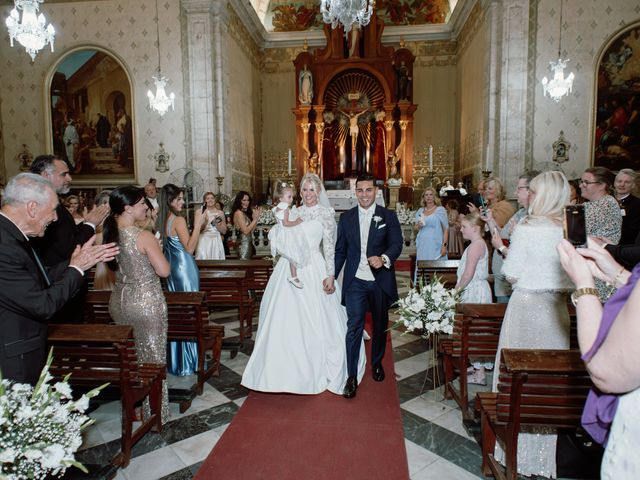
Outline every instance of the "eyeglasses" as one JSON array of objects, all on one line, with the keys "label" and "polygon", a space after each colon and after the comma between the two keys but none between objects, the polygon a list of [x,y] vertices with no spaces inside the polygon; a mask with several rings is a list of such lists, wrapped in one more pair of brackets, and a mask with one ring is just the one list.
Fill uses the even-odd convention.
[{"label": "eyeglasses", "polygon": [[588,181],[581,179],[580,179],[579,183],[582,184],[586,185],[595,184],[601,183],[602,182],[596,181]]},{"label": "eyeglasses", "polygon": [[523,190],[527,190],[528,192],[529,188],[528,186],[519,186],[518,188],[517,186],[517,191]]}]

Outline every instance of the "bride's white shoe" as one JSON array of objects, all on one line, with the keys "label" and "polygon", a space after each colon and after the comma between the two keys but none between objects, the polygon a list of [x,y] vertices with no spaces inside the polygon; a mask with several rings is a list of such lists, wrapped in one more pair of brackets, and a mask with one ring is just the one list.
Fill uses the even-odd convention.
[{"label": "bride's white shoe", "polygon": [[303,284],[299,279],[298,277],[289,277],[288,280],[293,286],[299,289],[302,289],[304,285]]}]

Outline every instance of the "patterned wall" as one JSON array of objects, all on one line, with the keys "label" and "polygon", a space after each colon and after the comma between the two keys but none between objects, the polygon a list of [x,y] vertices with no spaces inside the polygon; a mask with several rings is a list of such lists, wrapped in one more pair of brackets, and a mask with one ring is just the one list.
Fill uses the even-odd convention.
[{"label": "patterned wall", "polygon": [[564,2],[562,33],[562,55],[570,59],[568,69],[576,74],[572,93],[557,103],[542,94],[541,78],[549,75],[548,62],[557,60],[559,12],[559,2],[555,0],[538,0],[538,25],[534,92],[535,101],[533,150],[535,161],[539,163],[550,162],[552,158],[552,145],[562,129],[566,139],[572,143],[569,162],[562,165],[564,171],[572,178],[577,178],[592,161],[593,113],[595,103],[595,86],[598,57],[608,40],[624,26],[640,20],[640,0],[611,0],[604,2],[596,0]]},{"label": "patterned wall", "polygon": [[[11,48],[5,34],[0,43],[0,114],[4,144],[5,172],[9,177],[19,172],[19,165],[14,159],[25,143],[34,155],[52,151],[46,140],[45,130],[47,109],[45,102],[46,78],[56,63],[70,50],[82,46],[96,46],[105,49],[121,60],[132,81],[134,134],[136,138],[135,152],[138,182],[145,182],[152,175],[162,184],[168,173],[159,174],[149,156],[158,151],[160,141],[172,156],[170,163],[171,170],[184,166],[185,162],[181,33],[180,14],[180,2],[159,0],[159,10],[162,62],[162,70],[170,79],[169,90],[176,94],[176,109],[162,117],[148,110],[147,90],[152,87],[152,76],[156,71],[158,58],[156,43],[155,2],[151,0],[128,2],[121,0],[105,0],[100,2],[84,2],[68,4],[44,4],[42,11],[57,30],[54,54],[47,48],[39,53],[34,63],[19,44]],[[0,14],[4,19],[10,10],[10,5],[3,5]]]}]

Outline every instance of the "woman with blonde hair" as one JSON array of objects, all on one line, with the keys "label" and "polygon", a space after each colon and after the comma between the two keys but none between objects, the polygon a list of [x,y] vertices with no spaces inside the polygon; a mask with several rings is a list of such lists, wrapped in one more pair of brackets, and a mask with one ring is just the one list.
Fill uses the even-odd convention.
[{"label": "woman with blonde hair", "polygon": [[[483,198],[486,203],[484,207],[480,207],[480,213],[486,215],[489,209],[493,219],[499,228],[503,227],[516,211],[511,203],[505,199],[505,190],[502,181],[497,177],[490,177],[485,180],[485,188]],[[479,211],[479,209],[472,203],[468,203],[469,212]]]},{"label": "woman with blonde hair", "polygon": [[[570,195],[569,185],[563,173],[558,171],[546,171],[535,177],[529,184],[530,199],[528,215],[514,228],[508,254],[503,264],[502,273],[513,285],[513,291],[504,316],[495,363],[499,365],[501,350],[505,348],[543,349],[569,349],[569,321],[566,292],[572,290],[572,283],[562,268],[556,247],[563,239],[562,223],[564,206],[568,204]],[[538,475],[552,478],[556,477],[555,453],[557,436],[539,428],[532,427],[518,437],[518,473],[525,476]],[[496,445],[496,459],[504,463],[504,452]],[[493,391],[497,391],[498,376],[494,374]]]},{"label": "woman with blonde hair", "polygon": [[225,260],[225,255],[222,237],[227,231],[227,226],[224,212],[216,207],[217,201],[215,195],[211,192],[206,192],[203,197],[202,211],[205,218],[202,223],[202,231],[197,246],[195,254],[196,259],[201,260]]},{"label": "woman with blonde hair", "polygon": [[68,195],[64,201],[64,205],[71,214],[74,219],[75,223],[78,224],[84,222],[84,218],[80,212],[80,200],[78,196],[74,195]]},{"label": "woman with blonde hair", "polygon": [[449,233],[449,226],[447,212],[445,208],[441,206],[441,202],[434,188],[429,187],[424,190],[422,197],[422,207],[417,210],[415,216],[415,223],[414,227],[417,233],[416,242],[416,260],[447,260]]}]

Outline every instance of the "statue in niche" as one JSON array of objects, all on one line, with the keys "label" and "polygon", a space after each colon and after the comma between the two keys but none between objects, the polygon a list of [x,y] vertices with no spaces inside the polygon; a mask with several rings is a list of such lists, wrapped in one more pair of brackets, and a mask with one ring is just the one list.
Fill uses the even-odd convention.
[{"label": "statue in niche", "polygon": [[399,159],[393,152],[389,152],[387,159],[387,179],[398,179],[399,177],[398,171],[399,163]]},{"label": "statue in niche", "polygon": [[312,173],[318,175],[319,175],[319,162],[318,153],[314,152],[312,156],[308,158],[308,173]]},{"label": "statue in niche", "polygon": [[308,69],[305,63],[303,70],[300,71],[299,78],[299,100],[301,104],[306,105],[311,105],[313,98],[313,79],[312,72]]},{"label": "statue in niche", "polygon": [[359,50],[361,34],[361,28],[359,24],[355,23],[352,27],[351,31],[348,34],[346,39],[347,43],[348,58],[359,57]]},{"label": "statue in niche", "polygon": [[409,86],[411,81],[411,77],[409,75],[409,70],[404,61],[402,61],[400,66],[396,68],[396,73],[398,78],[397,97],[398,100],[408,100],[408,96]]}]

